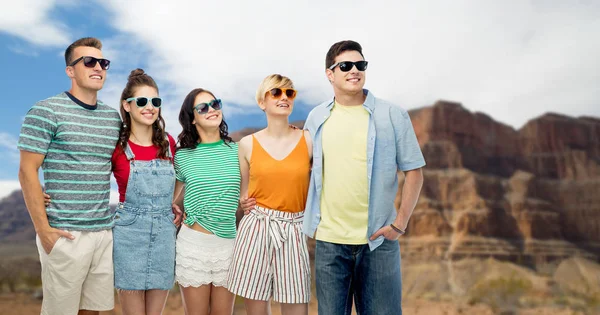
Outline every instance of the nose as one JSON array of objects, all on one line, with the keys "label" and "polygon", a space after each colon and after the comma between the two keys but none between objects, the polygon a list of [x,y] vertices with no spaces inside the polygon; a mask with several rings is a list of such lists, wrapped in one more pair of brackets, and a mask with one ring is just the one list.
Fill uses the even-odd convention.
[{"label": "nose", "polygon": [[94,67],[92,68],[96,71],[101,71],[103,70],[101,66],[100,67],[100,62],[98,61],[96,61]]},{"label": "nose", "polygon": [[207,113],[211,113],[216,111],[213,107],[209,105],[210,106],[206,106],[208,107]]}]

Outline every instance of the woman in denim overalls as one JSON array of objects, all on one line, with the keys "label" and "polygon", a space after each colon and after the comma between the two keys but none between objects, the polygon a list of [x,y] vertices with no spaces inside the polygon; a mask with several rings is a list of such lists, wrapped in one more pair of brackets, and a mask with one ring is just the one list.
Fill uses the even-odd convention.
[{"label": "woman in denim overalls", "polygon": [[176,227],[171,206],[175,181],[175,174],[172,160],[175,140],[165,134],[164,121],[159,113],[162,101],[158,96],[158,89],[154,80],[140,69],[132,71],[121,97],[121,114],[124,122],[119,143],[113,155],[113,171],[119,187],[120,201],[115,216],[113,256],[114,264],[115,286],[118,290],[123,314],[162,314],[168,293],[174,284]]}]

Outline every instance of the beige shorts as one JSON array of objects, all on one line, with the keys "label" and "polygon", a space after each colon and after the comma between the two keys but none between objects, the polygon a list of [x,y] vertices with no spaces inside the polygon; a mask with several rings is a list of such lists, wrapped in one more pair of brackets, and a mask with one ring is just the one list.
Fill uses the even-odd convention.
[{"label": "beige shorts", "polygon": [[42,270],[43,300],[41,314],[77,314],[79,310],[105,311],[114,309],[114,284],[112,248],[113,244],[112,229],[94,232],[69,231],[76,239],[70,240],[62,237],[58,239],[50,253],[46,254],[37,235],[36,239]]}]

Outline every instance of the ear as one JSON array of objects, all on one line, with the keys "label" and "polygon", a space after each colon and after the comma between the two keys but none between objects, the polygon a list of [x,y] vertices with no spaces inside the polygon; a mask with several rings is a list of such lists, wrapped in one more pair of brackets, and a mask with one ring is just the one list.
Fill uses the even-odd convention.
[{"label": "ear", "polygon": [[73,79],[75,76],[73,67],[69,66],[68,65],[65,69],[65,72],[69,78]]},{"label": "ear", "polygon": [[327,69],[326,70],[326,75],[330,83],[333,83],[334,78],[334,74],[333,70]]},{"label": "ear", "polygon": [[129,102],[126,102],[124,99],[122,102],[122,105],[126,112],[130,112],[131,110],[131,108]]},{"label": "ear", "polygon": [[264,104],[264,100],[259,102],[258,103],[259,108],[263,111],[265,111],[266,106]]}]

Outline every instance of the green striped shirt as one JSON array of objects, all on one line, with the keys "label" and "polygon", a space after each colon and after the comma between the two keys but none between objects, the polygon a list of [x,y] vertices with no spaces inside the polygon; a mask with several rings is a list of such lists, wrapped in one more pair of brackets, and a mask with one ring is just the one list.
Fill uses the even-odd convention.
[{"label": "green striped shirt", "polygon": [[18,144],[18,149],[45,155],[42,166],[46,192],[53,198],[46,210],[50,226],[66,230],[95,231],[109,229],[113,227],[113,213],[109,206],[111,163],[111,157],[117,142],[121,123],[120,117],[117,111],[99,101],[96,106],[87,105],[65,92],[37,103],[28,111],[22,126]]},{"label": "green striped shirt", "polygon": [[238,147],[236,143],[225,144],[222,140],[214,143],[200,144],[194,149],[181,149],[177,150],[174,160],[177,181],[185,182],[184,207],[187,217],[184,223],[191,226],[195,222],[219,237],[232,239],[236,236],[235,216],[238,205],[241,178],[240,174],[238,156]]}]

